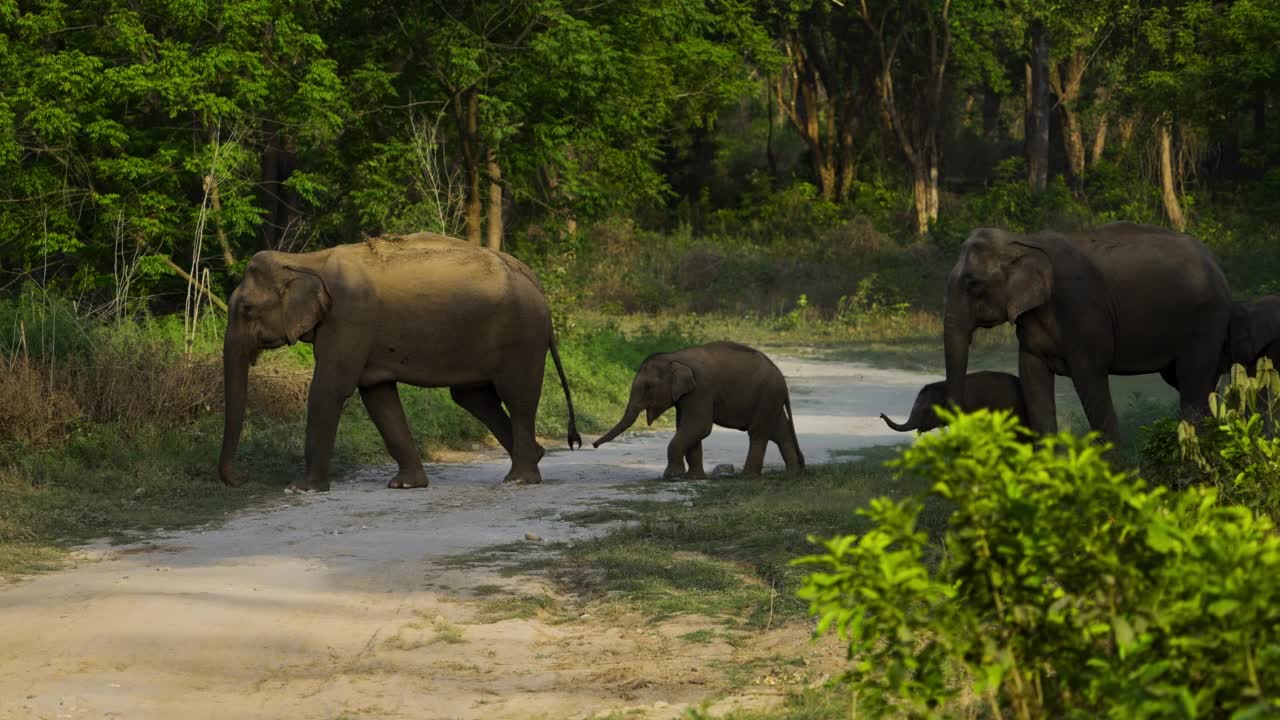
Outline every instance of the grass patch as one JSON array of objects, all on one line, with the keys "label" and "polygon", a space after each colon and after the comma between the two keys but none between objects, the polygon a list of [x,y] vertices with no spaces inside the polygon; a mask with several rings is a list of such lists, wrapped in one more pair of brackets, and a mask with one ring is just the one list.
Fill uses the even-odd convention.
[{"label": "grass patch", "polygon": [[699,644],[709,644],[716,636],[715,630],[707,629],[700,629],[679,636],[680,639],[690,643]]},{"label": "grass patch", "polygon": [[781,703],[772,708],[765,709],[736,710],[725,714],[709,715],[705,709],[690,709],[688,716],[689,720],[738,720],[846,720],[851,717],[852,699],[848,690],[833,684],[828,684],[820,687],[804,689],[787,693]]},{"label": "grass patch", "polygon": [[483,601],[479,603],[473,623],[480,624],[489,624],[512,619],[529,619],[541,615],[554,615],[559,607],[556,599],[546,594],[520,594],[512,596]]},{"label": "grass patch", "polygon": [[[616,603],[659,619],[685,613],[704,615],[739,626],[756,628],[805,614],[806,608],[793,594],[803,573],[787,565],[793,557],[812,551],[806,535],[857,531],[865,521],[852,513],[875,496],[900,495],[923,490],[908,480],[895,480],[879,463],[892,449],[866,449],[866,461],[813,467],[801,478],[770,473],[759,479],[727,478],[699,485],[693,509],[678,501],[655,504],[639,517],[638,522],[569,549],[558,577],[576,591],[602,602]],[[945,509],[936,503],[927,510],[924,518],[930,530],[940,530],[945,520]]]}]

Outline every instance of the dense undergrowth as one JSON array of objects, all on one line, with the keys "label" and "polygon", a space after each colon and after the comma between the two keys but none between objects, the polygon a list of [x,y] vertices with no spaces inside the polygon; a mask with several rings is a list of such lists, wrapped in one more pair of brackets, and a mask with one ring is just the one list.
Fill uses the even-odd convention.
[{"label": "dense undergrowth", "polygon": [[[101,321],[64,300],[29,291],[0,305],[0,525],[0,574],[40,569],[58,557],[57,547],[104,536],[123,540],[129,533],[206,522],[278,489],[302,472],[305,404],[312,360],[307,344],[266,353],[251,371],[248,417],[236,468],[248,482],[244,488],[226,488],[217,482],[215,470],[222,429],[221,319],[212,315],[187,329],[179,316]],[[604,320],[588,320],[560,333],[561,351],[582,431],[600,430],[612,425],[624,407],[634,369],[647,354],[689,344],[676,330],[645,327],[623,330]],[[447,389],[405,388],[401,393],[411,425],[426,458],[437,450],[494,444],[482,425],[450,400]],[[335,452],[336,474],[359,464],[389,464],[382,440],[357,398],[347,402]],[[551,449],[563,446],[567,419],[564,400],[554,368],[549,361],[537,427]]]},{"label": "dense undergrowth", "polygon": [[[880,185],[861,182],[850,200],[840,204],[823,201],[804,181],[780,188],[758,187],[742,196],[737,207],[683,206],[663,223],[643,225],[627,217],[600,222],[569,238],[532,231],[514,239],[514,251],[536,267],[555,304],[606,313],[689,314],[759,318],[762,328],[810,323],[812,329],[835,320],[840,328],[882,324],[886,318],[908,319],[932,335],[929,321],[942,309],[944,282],[961,241],[976,227],[999,227],[1018,232],[1073,229],[1122,220],[1166,226],[1158,201],[1145,188],[1137,161],[1128,157],[1092,167],[1084,183],[1073,191],[1058,177],[1043,194],[1029,191],[1018,157],[999,165],[984,192],[943,195],[943,213],[928,235],[920,238],[908,229],[909,195]],[[1279,289],[1274,279],[1280,269],[1280,239],[1268,186],[1262,183],[1198,197],[1186,232],[1204,241],[1216,255],[1238,296],[1250,296]]]}]

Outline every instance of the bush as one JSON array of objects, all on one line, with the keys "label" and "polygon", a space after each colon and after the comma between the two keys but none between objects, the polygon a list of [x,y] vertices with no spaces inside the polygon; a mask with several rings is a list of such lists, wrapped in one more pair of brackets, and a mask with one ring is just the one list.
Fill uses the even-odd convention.
[{"label": "bush", "polygon": [[820,619],[819,634],[836,627],[854,661],[846,677],[869,716],[972,717],[983,703],[995,718],[1265,717],[1280,713],[1280,541],[1270,520],[1241,507],[1219,503],[1216,489],[1195,487],[1176,495],[1109,468],[1095,439],[1059,434],[1033,449],[1016,439],[1016,422],[1006,414],[985,412],[951,417],[948,432],[924,436],[894,464],[901,472],[917,474],[933,484],[929,493],[954,505],[943,543],[948,554],[935,568],[926,563],[927,537],[915,528],[922,499],[876,500],[863,513],[875,523],[870,533],[823,540],[824,553],[795,561],[816,568],[799,592]]},{"label": "bush", "polygon": [[1152,436],[1144,450],[1151,463],[1163,468],[1176,467],[1180,472],[1172,477],[1167,472],[1161,477],[1166,484],[1200,484],[1214,487],[1224,502],[1243,505],[1260,514],[1266,514],[1274,521],[1280,521],[1280,438],[1274,436],[1277,420],[1280,416],[1280,376],[1269,358],[1263,357],[1258,362],[1255,377],[1249,377],[1242,365],[1232,366],[1230,380],[1221,393],[1210,396],[1210,416],[1198,427],[1183,420],[1175,426],[1177,461],[1172,458],[1175,449],[1169,441],[1170,424],[1163,425],[1163,435]]}]

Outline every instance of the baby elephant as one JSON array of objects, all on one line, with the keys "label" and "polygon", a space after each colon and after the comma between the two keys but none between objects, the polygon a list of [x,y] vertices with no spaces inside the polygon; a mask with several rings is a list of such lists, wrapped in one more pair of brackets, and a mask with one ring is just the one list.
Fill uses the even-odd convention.
[{"label": "baby elephant", "polygon": [[642,410],[646,411],[649,424],[675,405],[677,430],[668,447],[668,462],[662,478],[704,478],[702,440],[710,434],[713,425],[747,431],[751,443],[743,470],[743,476],[757,476],[762,469],[767,443],[771,441],[778,446],[788,470],[803,470],[804,459],[797,442],[786,383],[781,372],[768,357],[756,350],[737,343],[721,341],[651,356],[642,363],[633,382],[629,402],[623,417],[615,427],[592,444],[597,447],[611,440],[633,424]]},{"label": "baby elephant", "polygon": [[[965,399],[962,411],[971,412],[984,408],[992,410],[1011,410],[1024,427],[1028,426],[1027,414],[1018,377],[1007,373],[988,371],[981,371],[968,374],[965,383]],[[933,410],[934,406],[946,406],[946,385],[944,380],[925,385],[918,394],[906,423],[898,424],[882,413],[880,416],[890,428],[900,432],[915,430],[924,432],[937,428],[942,424]]]}]

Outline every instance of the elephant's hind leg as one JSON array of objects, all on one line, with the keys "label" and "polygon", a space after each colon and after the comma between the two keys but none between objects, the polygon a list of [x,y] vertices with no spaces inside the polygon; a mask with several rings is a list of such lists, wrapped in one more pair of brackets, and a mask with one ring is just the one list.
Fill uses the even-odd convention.
[{"label": "elephant's hind leg", "polygon": [[398,465],[398,473],[388,484],[388,488],[411,488],[428,486],[429,482],[422,465],[421,456],[414,442],[395,383],[389,382],[360,389],[361,398],[370,416],[380,433],[389,452]]},{"label": "elephant's hind leg", "polygon": [[452,386],[449,391],[455,403],[470,413],[485,425],[509,455],[512,451],[512,426],[511,419],[502,405],[502,402],[491,382],[479,385]]},{"label": "elephant's hind leg", "polygon": [[540,363],[512,377],[506,377],[495,380],[494,387],[499,397],[508,410],[511,423],[511,450],[512,467],[503,482],[518,484],[539,484],[542,480],[538,464],[545,451],[537,442],[535,433],[537,408],[539,403],[543,377],[543,367]]},{"label": "elephant's hind leg", "polygon": [[800,471],[804,469],[804,458],[797,444],[793,441],[794,433],[791,423],[785,413],[780,413],[780,417],[774,429],[770,439],[778,448],[788,471]]}]

